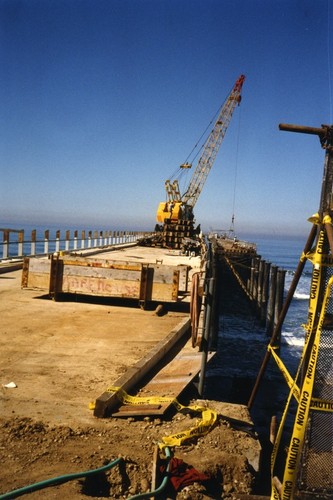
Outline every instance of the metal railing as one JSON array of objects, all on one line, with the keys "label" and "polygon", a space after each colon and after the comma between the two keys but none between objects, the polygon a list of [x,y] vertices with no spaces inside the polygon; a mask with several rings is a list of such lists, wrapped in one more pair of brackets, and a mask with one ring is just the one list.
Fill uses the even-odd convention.
[{"label": "metal railing", "polygon": [[5,261],[16,259],[22,259],[26,256],[40,256],[62,251],[77,251],[95,249],[130,243],[134,243],[141,238],[146,237],[153,233],[138,231],[105,231],[67,230],[65,231],[57,230],[52,234],[49,229],[39,232],[35,229],[31,230],[27,238],[25,234],[29,232],[22,229],[0,228],[0,238],[2,232],[2,237],[0,243],[0,260]]}]

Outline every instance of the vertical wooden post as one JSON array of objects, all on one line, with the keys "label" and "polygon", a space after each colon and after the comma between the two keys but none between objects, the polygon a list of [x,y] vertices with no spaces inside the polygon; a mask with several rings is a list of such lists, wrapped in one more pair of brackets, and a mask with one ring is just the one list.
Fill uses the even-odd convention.
[{"label": "vertical wooden post", "polygon": [[263,326],[265,326],[266,322],[267,311],[268,301],[269,287],[270,269],[271,265],[269,262],[265,262],[264,268],[263,279],[262,297],[261,306],[260,317],[260,321]]},{"label": "vertical wooden post", "polygon": [[23,256],[23,252],[24,234],[24,230],[20,230],[18,234],[18,256]]},{"label": "vertical wooden post", "polygon": [[70,247],[70,230],[66,230],[65,237],[65,250],[68,251],[69,251]]},{"label": "vertical wooden post", "polygon": [[[284,291],[285,275],[286,271],[282,269],[278,269],[277,274],[276,298],[275,302],[274,317],[274,329],[276,328],[280,314],[282,309],[284,296]],[[277,330],[276,343],[279,347],[280,346],[281,338],[281,328]]]},{"label": "vertical wooden post", "polygon": [[253,295],[254,284],[255,266],[255,259],[256,258],[252,257],[251,262],[250,277],[248,287],[248,291],[252,299]]},{"label": "vertical wooden post", "polygon": [[88,234],[88,248],[91,248],[92,244],[92,231],[89,231]]},{"label": "vertical wooden post", "polygon": [[75,230],[74,233],[74,239],[73,246],[74,250],[77,250],[78,246],[78,230]]},{"label": "vertical wooden post", "polygon": [[45,230],[44,235],[44,254],[48,254],[49,252],[49,230]]},{"label": "vertical wooden post", "polygon": [[276,293],[277,271],[277,266],[273,265],[271,267],[270,278],[269,297],[268,302],[266,328],[266,332],[269,337],[272,335],[274,326],[274,317],[275,305]]},{"label": "vertical wooden post", "polygon": [[94,248],[97,247],[98,237],[98,231],[94,231],[94,241],[93,246]]},{"label": "vertical wooden post", "polygon": [[3,259],[8,258],[9,254],[9,234],[10,234],[8,230],[4,230],[3,233]]},{"label": "vertical wooden post", "polygon": [[55,250],[55,252],[59,252],[60,250],[60,230],[57,230],[56,233]]},{"label": "vertical wooden post", "polygon": [[36,255],[36,229],[33,229],[31,233],[31,255]]},{"label": "vertical wooden post", "polygon": [[99,246],[103,246],[103,231],[100,231],[99,236]]},{"label": "vertical wooden post", "polygon": [[82,230],[81,233],[81,249],[84,249],[85,247],[85,230]]},{"label": "vertical wooden post", "polygon": [[257,302],[258,292],[258,284],[259,266],[260,259],[258,256],[256,259],[255,257],[254,268],[254,273],[253,290],[252,294],[254,302],[256,303]]},{"label": "vertical wooden post", "polygon": [[263,285],[264,267],[265,261],[260,259],[259,263],[258,276],[258,284],[257,303],[257,314],[260,315],[262,300]]}]

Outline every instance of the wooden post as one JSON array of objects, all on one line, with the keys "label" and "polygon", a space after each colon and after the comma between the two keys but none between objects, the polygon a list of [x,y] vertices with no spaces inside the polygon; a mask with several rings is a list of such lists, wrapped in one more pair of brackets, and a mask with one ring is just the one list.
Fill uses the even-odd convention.
[{"label": "wooden post", "polygon": [[259,317],[260,315],[262,301],[263,281],[264,271],[264,267],[265,261],[260,259],[259,263],[258,274],[258,278],[257,297],[257,313]]},{"label": "wooden post", "polygon": [[49,252],[49,230],[45,230],[44,235],[44,254],[48,254]]},{"label": "wooden post", "polygon": [[66,230],[65,237],[65,250],[68,251],[69,251],[70,247],[70,231],[68,230]]},{"label": "wooden post", "polygon": [[74,236],[73,249],[76,250],[78,249],[78,230],[75,230],[74,232]]},{"label": "wooden post", "polygon": [[33,229],[31,233],[31,255],[36,255],[36,229]]},{"label": "wooden post", "polygon": [[91,248],[92,244],[92,231],[89,231],[88,234],[88,248]]},{"label": "wooden post", "polygon": [[277,271],[277,266],[273,265],[271,267],[270,278],[269,297],[268,302],[267,315],[266,326],[267,324],[266,332],[268,336],[271,336],[273,331],[274,325],[274,317],[275,305],[276,293]]},{"label": "wooden post", "polygon": [[264,268],[263,279],[262,299],[261,303],[260,320],[262,325],[265,326],[266,324],[267,311],[268,301],[269,287],[270,269],[271,265],[269,262],[265,262]]},{"label": "wooden post", "polygon": [[84,249],[85,247],[85,230],[82,230],[81,233],[81,249]]},{"label": "wooden post", "polygon": [[[276,294],[274,314],[274,329],[276,328],[280,314],[282,309],[284,296],[284,289],[285,275],[286,271],[281,269],[278,269],[277,274],[277,279]],[[281,326],[280,329],[277,331],[276,342],[277,345],[280,346],[281,338]]]},{"label": "wooden post", "polygon": [[94,240],[93,247],[95,248],[97,247],[98,231],[94,231]]},{"label": "wooden post", "polygon": [[60,250],[60,230],[57,230],[56,233],[55,251],[55,252],[59,252]]},{"label": "wooden post", "polygon": [[248,285],[248,290],[251,297],[253,297],[254,280],[255,272],[255,259],[253,256],[251,260],[250,279]]},{"label": "wooden post", "polygon": [[258,293],[258,284],[259,266],[260,259],[258,256],[256,259],[255,257],[254,268],[254,276],[253,287],[252,296],[255,303],[257,301]]},{"label": "wooden post", "polygon": [[99,245],[100,247],[103,246],[103,231],[100,231],[99,236]]},{"label": "wooden post", "polygon": [[10,235],[9,230],[4,230],[3,233],[3,259],[8,258],[9,254],[9,233]]},{"label": "wooden post", "polygon": [[24,230],[20,230],[18,234],[18,256],[23,256],[23,252],[24,234]]}]

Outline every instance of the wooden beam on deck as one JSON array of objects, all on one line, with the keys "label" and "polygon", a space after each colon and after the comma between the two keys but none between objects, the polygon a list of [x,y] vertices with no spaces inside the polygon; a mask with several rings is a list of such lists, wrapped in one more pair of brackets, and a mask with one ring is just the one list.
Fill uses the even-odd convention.
[{"label": "wooden beam on deck", "polygon": [[[111,385],[119,387],[128,392],[155,366],[158,362],[162,360],[171,349],[184,335],[189,334],[190,328],[190,318],[185,317],[170,333],[167,337],[160,342],[144,357],[131,367],[118,379]],[[94,416],[101,418],[107,417],[121,404],[115,392],[111,392],[105,391],[96,399],[94,412]]]},{"label": "wooden beam on deck", "polygon": [[[166,396],[174,399],[178,397],[198,375],[201,369],[202,359],[202,352],[195,351],[192,346],[192,342],[190,339],[178,355],[169,363],[150,380],[140,392],[140,396],[148,396],[152,397],[157,396]],[[147,405],[121,405],[116,411],[111,414],[115,417],[144,416],[153,416],[163,415],[170,407],[173,403],[165,402],[166,403]],[[212,358],[215,353],[209,353],[208,360]]]}]

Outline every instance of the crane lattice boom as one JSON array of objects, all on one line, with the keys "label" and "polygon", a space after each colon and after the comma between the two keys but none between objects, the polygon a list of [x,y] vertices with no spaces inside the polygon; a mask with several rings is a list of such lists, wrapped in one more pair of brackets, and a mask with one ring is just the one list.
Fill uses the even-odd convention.
[{"label": "crane lattice boom", "polygon": [[241,75],[236,82],[231,92],[221,110],[213,128],[204,146],[203,152],[196,167],[186,193],[182,197],[182,202],[193,208],[198,199],[208,175],[214,162],[219,149],[231,119],[234,110],[237,104],[239,104],[241,99],[241,91],[245,76]]}]

